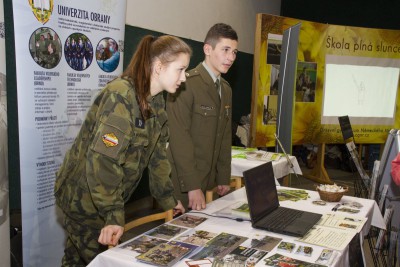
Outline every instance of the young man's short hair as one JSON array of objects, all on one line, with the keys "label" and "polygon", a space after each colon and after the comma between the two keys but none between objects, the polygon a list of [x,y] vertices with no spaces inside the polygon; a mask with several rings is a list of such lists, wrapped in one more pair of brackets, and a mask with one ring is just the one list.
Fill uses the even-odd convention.
[{"label": "young man's short hair", "polygon": [[222,23],[217,23],[210,28],[205,38],[205,39],[204,43],[208,44],[212,46],[214,49],[216,45],[220,38],[225,38],[233,40],[238,41],[238,36],[235,30],[229,25]]}]

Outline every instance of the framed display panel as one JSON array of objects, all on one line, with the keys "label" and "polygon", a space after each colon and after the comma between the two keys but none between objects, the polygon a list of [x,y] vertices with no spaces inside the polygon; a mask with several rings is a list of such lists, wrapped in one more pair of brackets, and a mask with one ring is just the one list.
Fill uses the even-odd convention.
[{"label": "framed display panel", "polygon": [[[378,173],[376,188],[377,188],[375,198],[381,206],[381,211],[384,211],[391,204],[396,212],[400,210],[400,187],[396,185],[391,176],[392,164],[391,164],[400,151],[400,130],[392,129],[388,135],[388,136],[381,159],[380,166]],[[400,217],[398,214],[391,219],[391,226],[399,226],[400,222]]]},{"label": "framed display panel", "polygon": [[[283,149],[289,153],[292,151],[292,123],[294,103],[294,92],[295,76],[297,57],[298,40],[301,24],[296,25],[284,31],[282,46],[282,51],[280,61],[280,65],[278,91],[278,101],[277,124],[277,135],[280,139]],[[283,152],[277,143],[276,148],[276,152]]]},{"label": "framed display panel", "polygon": [[[380,165],[378,170],[377,172],[376,189],[374,195],[375,196],[377,196],[380,190],[381,191],[382,190],[381,185],[381,183],[383,179],[385,170],[386,170],[391,167],[390,162],[391,162],[390,157],[393,160],[396,155],[397,155],[394,149],[393,150],[393,145],[395,141],[398,130],[396,129],[391,129],[388,134],[387,137],[383,150],[380,161]],[[386,166],[389,164],[389,167]]]},{"label": "framed display panel", "polygon": [[[267,124],[263,118],[270,114],[275,114],[273,108],[264,108],[265,99],[271,100],[270,96],[277,95],[276,85],[277,53],[283,52],[282,42],[284,31],[301,22],[297,52],[297,59],[294,86],[294,105],[292,121],[292,145],[303,144],[343,143],[342,135],[337,118],[348,114],[353,125],[353,132],[358,144],[383,144],[391,128],[400,128],[400,99],[397,93],[399,89],[398,77],[400,72],[400,47],[397,42],[400,31],[333,25],[325,24],[266,14],[258,14],[256,24],[253,83],[251,113],[251,145],[259,147],[275,147],[275,142],[273,134],[277,132],[277,124],[271,119]],[[283,73],[279,74],[278,84],[281,80]],[[279,106],[269,102],[269,107]]]}]

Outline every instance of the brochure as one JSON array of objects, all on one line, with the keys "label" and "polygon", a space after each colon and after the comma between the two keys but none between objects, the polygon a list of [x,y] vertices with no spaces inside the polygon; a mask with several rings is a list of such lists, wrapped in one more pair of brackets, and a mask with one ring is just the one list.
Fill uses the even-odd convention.
[{"label": "brochure", "polygon": [[315,263],[311,263],[299,260],[286,256],[284,256],[280,254],[275,254],[263,260],[265,261],[265,266],[292,266],[311,267],[321,267],[326,265],[320,265]]},{"label": "brochure", "polygon": [[272,251],[282,240],[283,239],[267,235],[255,235],[244,242],[242,245],[245,246],[268,252]]},{"label": "brochure", "polygon": [[216,261],[216,266],[244,266],[248,267],[253,266],[264,256],[268,253],[264,251],[259,251],[253,248],[250,248],[242,246],[238,246],[238,247],[222,258],[215,259],[214,261]]},{"label": "brochure", "polygon": [[324,214],[318,223],[303,237],[297,240],[307,243],[322,246],[333,249],[338,250],[343,250],[350,242],[355,235],[360,232],[368,218],[348,216],[334,213],[332,214]]},{"label": "brochure", "polygon": [[231,211],[233,215],[237,215],[236,216],[248,219],[250,219],[250,213],[249,206],[247,202],[240,202],[242,203],[237,203],[239,204],[235,207],[233,207]]},{"label": "brochure", "polygon": [[212,214],[219,216],[223,216],[233,218],[240,218],[248,220],[250,220],[250,212],[248,207],[248,203],[244,201],[239,201],[232,204],[230,204],[215,212]]},{"label": "brochure", "polygon": [[163,243],[165,244],[160,244],[144,253],[136,257],[140,261],[150,264],[161,266],[172,266],[191,251],[191,248],[185,247],[179,245],[175,245],[167,243]]},{"label": "brochure", "polygon": [[169,240],[189,229],[185,228],[183,228],[178,226],[166,224],[163,224],[145,233],[147,235],[164,239]]},{"label": "brochure", "polygon": [[221,233],[207,243],[203,249],[195,255],[190,258],[196,260],[207,258],[221,258],[228,254],[237,247],[244,242],[248,238],[244,237],[235,235],[227,233]]},{"label": "brochure", "polygon": [[143,235],[134,239],[127,243],[121,244],[120,248],[125,249],[141,254],[146,252],[152,248],[160,244],[168,242],[165,240],[156,238],[144,235]]},{"label": "brochure", "polygon": [[217,236],[217,233],[214,233],[203,230],[193,230],[195,229],[183,234],[175,239],[175,240],[200,246],[204,246],[205,244],[211,240],[216,236]]},{"label": "brochure", "polygon": [[182,226],[190,228],[194,228],[203,222],[207,220],[207,218],[193,215],[185,214],[169,222],[171,224]]}]

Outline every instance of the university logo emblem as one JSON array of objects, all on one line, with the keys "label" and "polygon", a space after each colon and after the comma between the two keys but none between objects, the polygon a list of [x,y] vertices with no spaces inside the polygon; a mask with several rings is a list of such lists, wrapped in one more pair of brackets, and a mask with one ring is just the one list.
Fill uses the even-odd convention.
[{"label": "university logo emblem", "polygon": [[110,134],[106,134],[102,136],[102,140],[104,144],[108,147],[113,147],[117,146],[119,142],[117,137],[116,137],[114,133],[108,133]]},{"label": "university logo emblem", "polygon": [[53,0],[28,0],[31,7],[33,13],[38,21],[44,24],[49,20],[53,10],[54,5]]}]

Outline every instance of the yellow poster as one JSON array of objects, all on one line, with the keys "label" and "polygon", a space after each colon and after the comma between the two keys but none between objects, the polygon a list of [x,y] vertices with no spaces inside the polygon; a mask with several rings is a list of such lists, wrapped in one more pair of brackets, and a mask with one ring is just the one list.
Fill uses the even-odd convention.
[{"label": "yellow poster", "polygon": [[301,21],[301,27],[297,52],[298,56],[295,81],[293,85],[294,95],[294,109],[292,127],[294,145],[299,144],[344,143],[338,119],[339,116],[349,116],[356,143],[385,143],[389,129],[400,128],[399,115],[399,107],[398,83],[400,68],[400,31],[331,25],[265,14],[257,14],[255,64],[252,103],[252,146],[270,147],[275,145],[274,134],[276,130],[276,125],[280,55],[282,47],[282,37],[285,30]]}]

